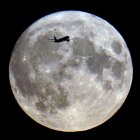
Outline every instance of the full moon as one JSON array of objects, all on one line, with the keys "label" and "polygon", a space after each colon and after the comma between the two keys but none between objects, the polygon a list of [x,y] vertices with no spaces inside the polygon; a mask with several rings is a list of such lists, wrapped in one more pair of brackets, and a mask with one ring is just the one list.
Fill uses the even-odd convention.
[{"label": "full moon", "polygon": [[[93,128],[103,123],[113,116],[123,104],[129,92],[131,86],[133,74],[133,68],[130,53],[124,40],[117,30],[105,20],[92,14],[80,11],[61,11],[45,16],[34,23],[25,30],[16,43],[12,53],[9,65],[9,77],[12,90],[17,102],[27,115],[40,124],[51,129],[70,132],[83,131]],[[69,40],[65,40],[64,37],[69,37]],[[58,40],[62,41],[57,42]]]}]

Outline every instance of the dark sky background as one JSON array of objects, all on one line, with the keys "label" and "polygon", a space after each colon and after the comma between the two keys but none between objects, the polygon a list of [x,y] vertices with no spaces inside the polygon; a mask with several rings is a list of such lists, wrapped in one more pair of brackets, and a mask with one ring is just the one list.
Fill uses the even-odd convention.
[{"label": "dark sky background", "polygon": [[[108,139],[110,140],[128,138],[136,139],[138,135],[138,128],[140,124],[140,121],[138,120],[140,111],[139,106],[138,97],[139,92],[138,87],[139,81],[138,79],[139,75],[138,71],[139,63],[139,59],[138,57],[140,44],[139,46],[138,29],[139,31],[138,22],[139,15],[137,6],[140,5],[134,1],[122,1],[114,0],[110,1],[106,0],[45,0],[24,0],[14,1],[16,0],[9,1],[5,1],[0,4],[2,12],[1,21],[2,24],[1,29],[2,38],[1,39],[1,71],[2,69],[1,76],[1,98],[1,117],[2,117],[0,125],[1,129],[0,134],[4,134],[4,138],[9,137],[15,139],[25,138],[28,139],[30,135],[32,139],[35,138],[50,140],[54,140],[58,139],[65,140],[97,140]],[[17,103],[12,93],[9,82],[8,71],[9,62],[11,53],[15,43],[23,31],[30,25],[38,19],[42,17],[51,13],[65,10],[79,10],[91,13],[96,15],[106,20],[114,26],[121,34],[125,40],[127,44],[131,54],[133,63],[134,70],[134,74],[132,86],[129,94],[125,102],[121,108],[113,117],[103,124],[93,129],[87,131],[74,133],[66,133],[48,129],[40,125],[34,121],[23,112]]]}]

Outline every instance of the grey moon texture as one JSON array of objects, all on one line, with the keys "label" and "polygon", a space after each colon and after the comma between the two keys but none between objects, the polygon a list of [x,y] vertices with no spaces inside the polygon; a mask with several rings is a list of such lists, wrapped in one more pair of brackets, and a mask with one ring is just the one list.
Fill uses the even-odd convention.
[{"label": "grey moon texture", "polygon": [[[16,43],[12,53],[9,65],[9,77],[12,90],[16,100],[25,113],[38,123],[44,126],[55,130],[71,132],[82,131],[93,128],[105,122],[115,114],[125,101],[131,86],[133,75],[133,68],[130,53],[124,40],[117,30],[105,20],[92,14],[80,11],[61,11],[46,16],[40,19],[27,28],[19,38]],[[69,36],[71,41],[55,42],[51,40],[54,36],[58,39]]]}]

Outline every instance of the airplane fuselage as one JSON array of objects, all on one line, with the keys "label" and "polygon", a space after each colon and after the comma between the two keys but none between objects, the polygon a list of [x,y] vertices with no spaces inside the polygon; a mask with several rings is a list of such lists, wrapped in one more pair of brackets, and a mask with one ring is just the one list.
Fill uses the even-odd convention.
[{"label": "airplane fuselage", "polygon": [[58,43],[61,42],[66,41],[70,41],[69,36],[66,36],[62,38],[57,39],[54,35],[54,39],[50,39],[50,40],[54,40],[53,41]]}]

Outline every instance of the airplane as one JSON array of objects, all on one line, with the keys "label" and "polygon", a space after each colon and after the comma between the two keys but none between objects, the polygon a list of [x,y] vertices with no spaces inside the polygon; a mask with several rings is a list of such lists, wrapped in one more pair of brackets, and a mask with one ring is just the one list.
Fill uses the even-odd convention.
[{"label": "airplane", "polygon": [[52,40],[52,41],[57,43],[65,41],[68,41],[66,42],[70,41],[70,40],[69,36],[66,36],[62,38],[57,39],[54,35],[54,39],[50,39],[48,40]]}]

